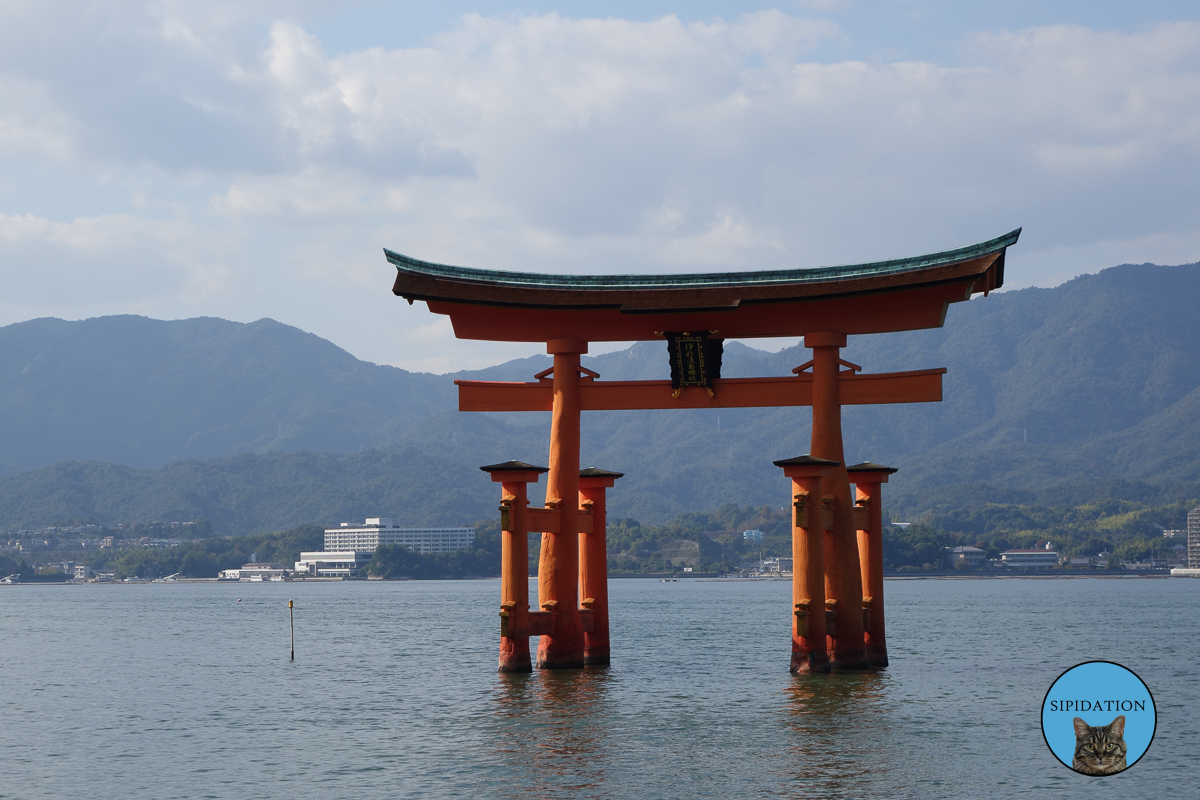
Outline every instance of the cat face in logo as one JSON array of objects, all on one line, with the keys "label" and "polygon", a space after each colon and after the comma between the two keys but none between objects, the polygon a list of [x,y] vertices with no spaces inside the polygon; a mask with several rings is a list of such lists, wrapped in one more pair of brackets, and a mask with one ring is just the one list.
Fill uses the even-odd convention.
[{"label": "cat face in logo", "polygon": [[1090,726],[1079,717],[1073,719],[1076,736],[1076,746],[1072,767],[1075,771],[1089,775],[1111,775],[1126,769],[1126,745],[1123,738],[1125,719],[1124,715],[1119,715],[1107,726]]}]

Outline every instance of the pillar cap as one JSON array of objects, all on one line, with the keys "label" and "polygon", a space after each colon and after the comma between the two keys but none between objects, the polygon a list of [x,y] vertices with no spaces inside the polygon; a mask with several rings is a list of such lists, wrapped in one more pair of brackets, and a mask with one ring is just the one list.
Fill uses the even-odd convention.
[{"label": "pillar cap", "polygon": [[533,471],[540,474],[548,472],[550,468],[536,466],[514,460],[492,465],[481,466],[480,470],[490,473],[495,472],[518,471]]},{"label": "pillar cap", "polygon": [[541,474],[548,472],[548,468],[540,467],[514,460],[498,464],[483,466],[479,469],[490,474],[493,482],[508,483],[537,483]]},{"label": "pillar cap", "polygon": [[829,476],[831,469],[840,466],[841,462],[818,458],[807,454],[802,456],[773,462],[776,466],[783,468],[785,477],[796,479],[801,478],[825,478]]},{"label": "pillar cap", "polygon": [[809,466],[833,468],[841,465],[841,462],[819,458],[807,454],[787,459],[774,461],[773,464],[778,467],[799,466]]},{"label": "pillar cap", "polygon": [[897,472],[898,468],[888,467],[870,462],[864,462],[846,468],[851,483],[859,484],[878,483],[887,483],[889,476]]},{"label": "pillar cap", "polygon": [[588,489],[610,488],[614,486],[616,480],[624,476],[624,473],[605,470],[593,467],[589,467],[580,471],[580,481],[579,486],[581,490]]},{"label": "pillar cap", "polygon": [[864,462],[847,467],[847,472],[884,472],[890,475],[897,472],[899,468],[894,468],[888,467],[871,462]]},{"label": "pillar cap", "polygon": [[588,467],[580,471],[580,478],[608,478],[617,479],[624,477],[624,473],[605,470],[593,467]]}]

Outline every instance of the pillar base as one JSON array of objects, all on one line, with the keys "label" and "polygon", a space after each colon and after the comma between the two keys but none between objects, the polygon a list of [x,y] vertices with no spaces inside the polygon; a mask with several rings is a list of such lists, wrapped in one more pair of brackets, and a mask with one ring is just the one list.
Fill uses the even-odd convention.
[{"label": "pillar base", "polygon": [[523,662],[519,659],[505,660],[501,660],[499,666],[499,672],[504,673],[532,673],[532,665],[527,657]]},{"label": "pillar base", "polygon": [[866,670],[872,667],[865,649],[844,650],[839,652],[835,649],[830,654],[829,658],[830,670],[835,671],[855,671]]},{"label": "pillar base", "polygon": [[830,673],[830,665],[826,653],[812,653],[792,652],[790,672],[796,674]]},{"label": "pillar base", "polygon": [[499,657],[499,671],[503,673],[531,673],[532,669],[530,654],[527,646],[522,649],[519,638],[502,638],[502,642]]},{"label": "pillar base", "polygon": [[889,664],[886,648],[869,648],[867,654],[869,663],[872,668],[886,668]]},{"label": "pillar base", "polygon": [[585,666],[593,667],[610,666],[610,655],[608,646],[603,648],[589,648],[584,651],[584,662]]}]

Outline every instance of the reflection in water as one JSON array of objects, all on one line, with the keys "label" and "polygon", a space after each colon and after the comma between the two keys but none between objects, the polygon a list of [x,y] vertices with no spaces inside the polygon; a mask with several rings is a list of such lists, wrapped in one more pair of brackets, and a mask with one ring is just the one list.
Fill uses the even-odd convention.
[{"label": "reflection in water", "polygon": [[521,775],[521,780],[495,788],[504,796],[537,797],[591,797],[599,795],[605,779],[607,742],[605,736],[606,696],[610,678],[607,668],[578,670],[549,670],[528,674],[498,673],[496,708],[498,741],[492,743],[498,760],[506,761],[504,773]]},{"label": "reflection in water", "polygon": [[797,676],[785,690],[787,722],[792,734],[789,744],[790,774],[780,774],[789,795],[808,797],[863,796],[881,784],[894,785],[885,778],[900,765],[890,764],[887,755],[894,751],[889,745],[890,735],[886,702],[889,679],[886,672],[872,672]]}]

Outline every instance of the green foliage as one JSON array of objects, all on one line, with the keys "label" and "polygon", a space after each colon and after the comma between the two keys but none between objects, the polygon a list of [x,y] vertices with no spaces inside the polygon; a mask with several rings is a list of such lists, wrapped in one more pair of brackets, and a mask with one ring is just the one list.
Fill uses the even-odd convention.
[{"label": "green foliage", "polygon": [[883,543],[884,569],[897,569],[902,567],[923,568],[928,564],[937,567],[944,566],[946,561],[945,547],[952,546],[954,538],[946,533],[925,525],[914,524],[902,529],[889,526],[884,532]]},{"label": "green foliage", "polygon": [[12,574],[25,575],[32,575],[33,571],[28,562],[24,560],[19,560],[4,553],[0,552],[0,579]]},{"label": "green foliage", "polygon": [[290,569],[302,551],[320,550],[323,545],[323,528],[305,525],[283,531],[262,535],[238,537],[216,537],[167,548],[125,547],[101,550],[93,557],[90,565],[94,571],[115,573],[116,578],[136,577],[152,579],[180,573],[185,577],[216,577],[220,571],[239,567],[249,562],[253,553],[260,562],[280,562]]},{"label": "green foliage", "polygon": [[1049,542],[1060,555],[1071,557],[1094,557],[1105,551],[1113,553],[1119,562],[1138,561],[1153,557],[1165,558],[1176,542],[1160,536],[1163,529],[1185,528],[1187,511],[1198,504],[1196,498],[1160,505],[1150,505],[1118,498],[1101,498],[1079,505],[1052,506],[1036,504],[986,502],[954,508],[944,500],[905,530],[889,526],[884,533],[884,559],[886,568],[919,567],[930,561],[935,549],[963,545],[975,546],[985,550],[988,558],[997,558],[1002,551],[1017,548],[1040,547]]},{"label": "green foliage", "polygon": [[[617,573],[654,573],[679,571],[679,562],[671,563],[661,554],[672,542],[683,541],[697,542],[699,549],[699,559],[693,569],[700,573],[728,572],[737,568],[744,559],[761,556],[787,556],[791,554],[790,533],[790,519],[786,512],[769,508],[727,504],[712,512],[684,512],[663,526],[644,525],[633,519],[609,520],[607,538],[610,571]],[[740,533],[747,529],[761,529],[765,535],[763,543],[746,542]],[[704,533],[731,530],[736,533],[722,535],[715,541]]]},{"label": "green foliage", "polygon": [[399,545],[385,545],[378,548],[367,566],[368,573],[371,577],[387,579],[433,579],[483,577],[497,577],[500,573],[500,532],[498,519],[475,523],[476,538],[471,548],[447,553],[421,554]]}]

